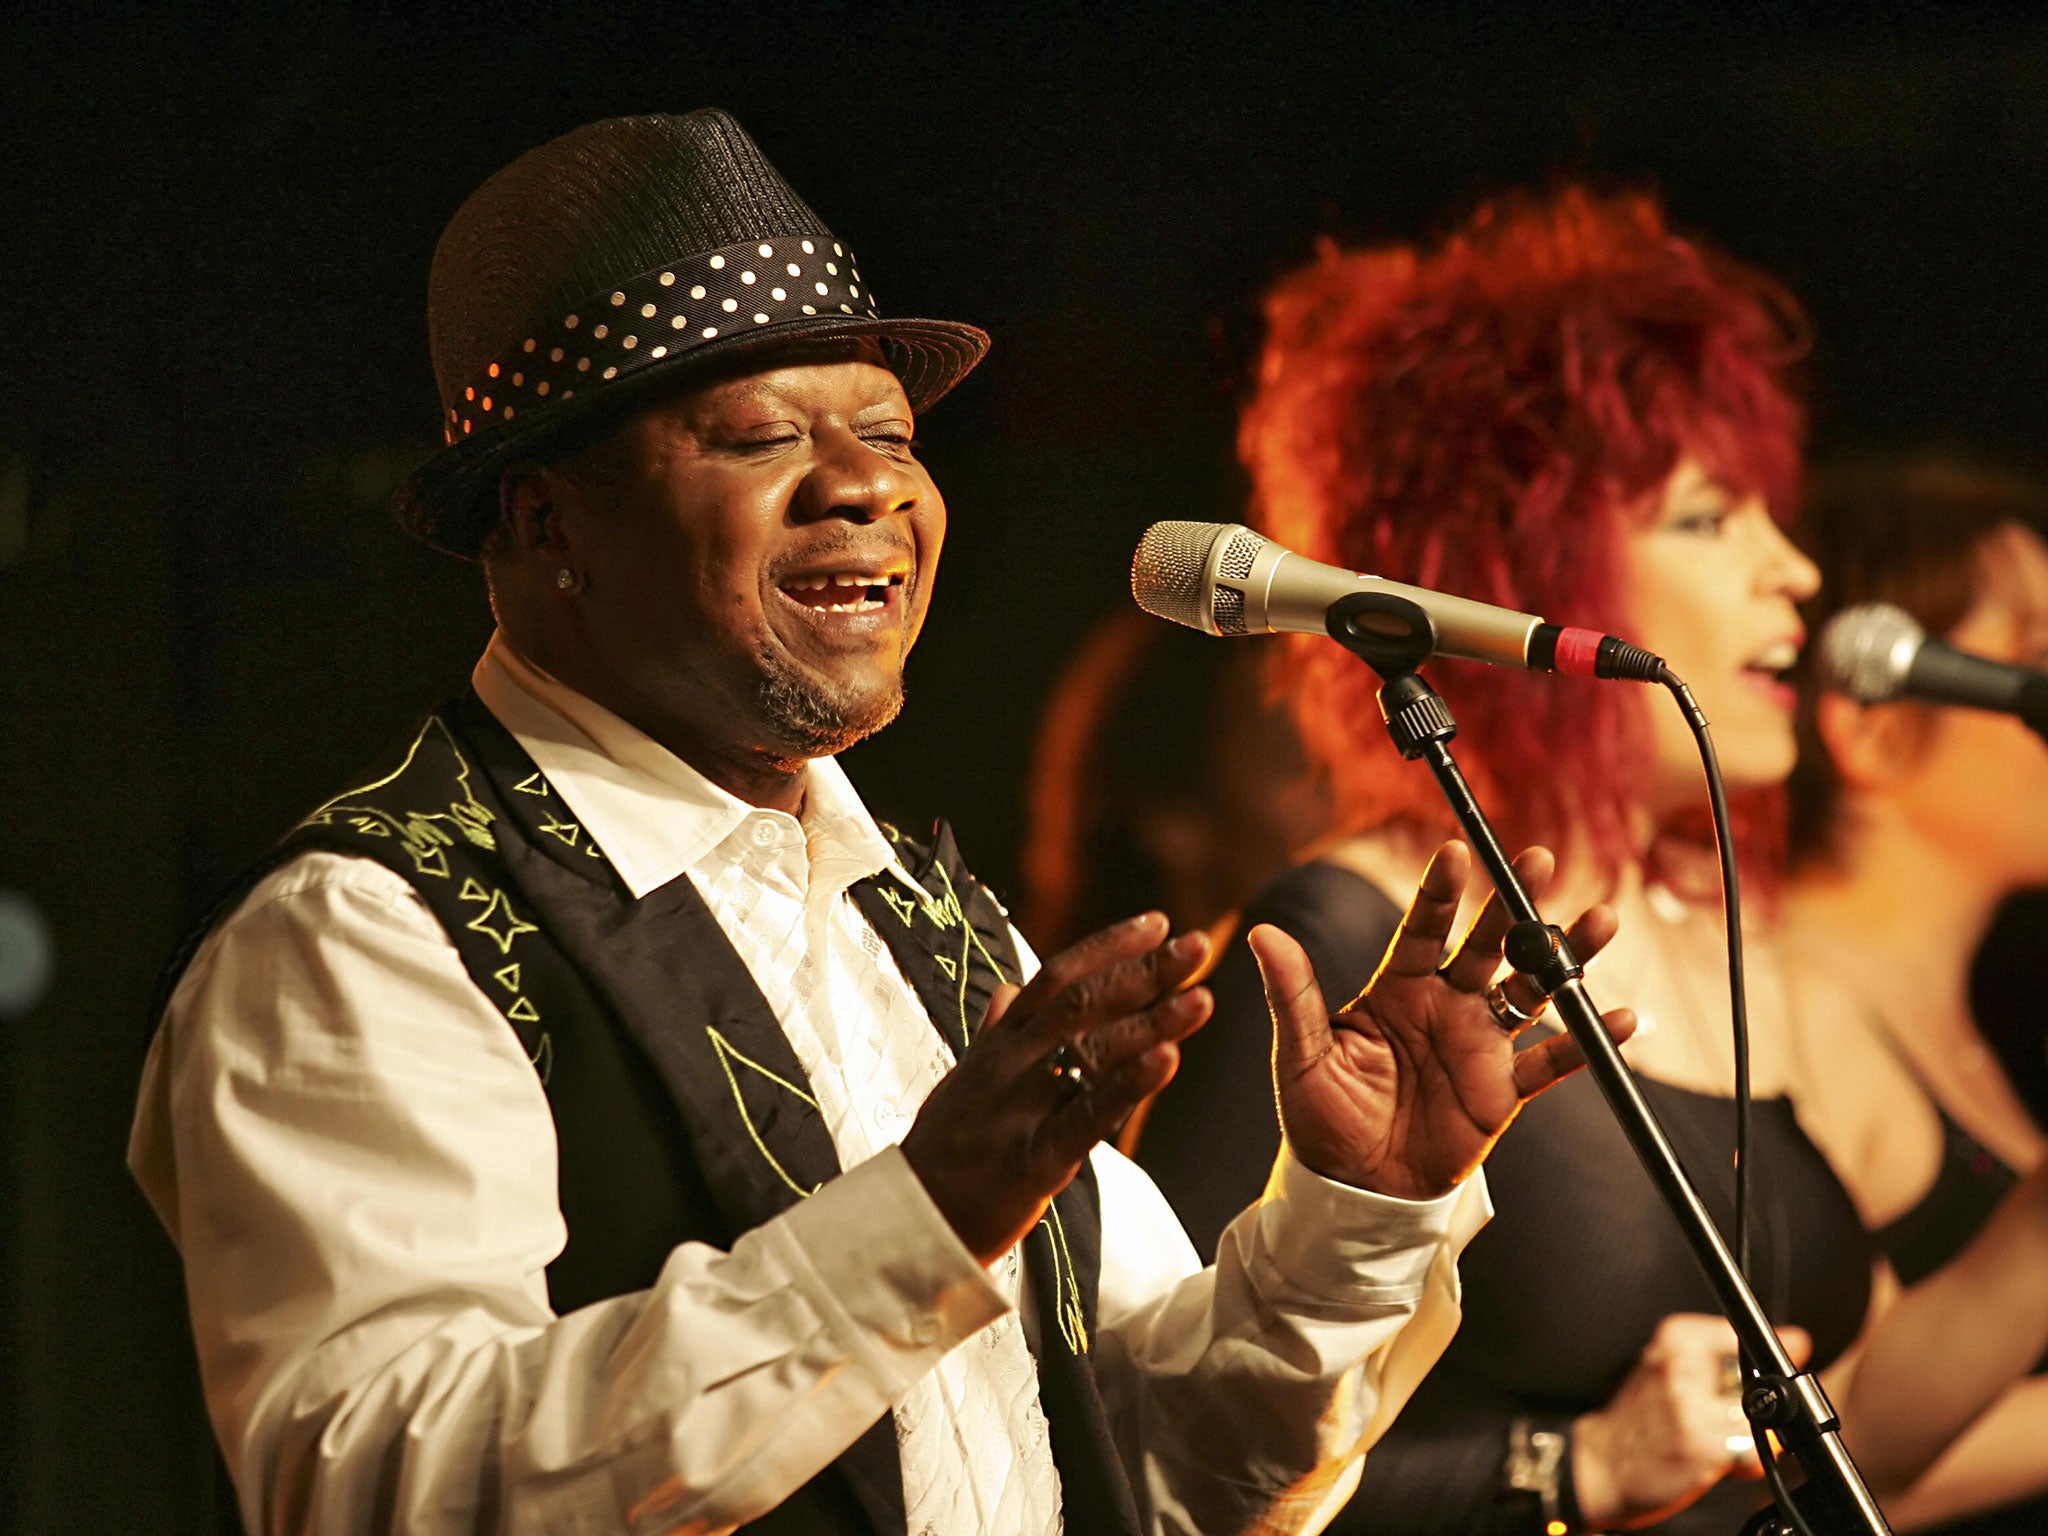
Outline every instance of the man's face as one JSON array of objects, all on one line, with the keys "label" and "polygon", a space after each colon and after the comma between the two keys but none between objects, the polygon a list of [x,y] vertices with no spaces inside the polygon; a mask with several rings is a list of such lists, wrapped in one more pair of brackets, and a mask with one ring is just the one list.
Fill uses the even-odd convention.
[{"label": "man's face", "polygon": [[601,701],[684,754],[789,764],[840,750],[891,721],[901,705],[904,663],[926,613],[946,525],[943,499],[912,452],[912,415],[902,388],[872,342],[834,342],[773,354],[758,371],[709,383],[643,411],[602,444],[559,468],[571,487],[556,506],[584,580],[579,612],[586,652],[612,696]]}]

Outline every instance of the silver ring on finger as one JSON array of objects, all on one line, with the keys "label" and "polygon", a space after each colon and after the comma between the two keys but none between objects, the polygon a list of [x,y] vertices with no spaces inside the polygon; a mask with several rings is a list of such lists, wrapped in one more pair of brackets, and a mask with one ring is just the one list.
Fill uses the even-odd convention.
[{"label": "silver ring on finger", "polygon": [[1486,990],[1485,999],[1488,1008],[1498,1026],[1506,1033],[1515,1034],[1536,1020],[1548,1005],[1547,994],[1534,1012],[1527,1012],[1518,1007],[1508,996],[1503,983],[1496,982]]},{"label": "silver ring on finger", "polygon": [[1046,1059],[1046,1065],[1052,1076],[1069,1090],[1078,1090],[1087,1086],[1087,1076],[1078,1054],[1070,1043],[1062,1042]]}]

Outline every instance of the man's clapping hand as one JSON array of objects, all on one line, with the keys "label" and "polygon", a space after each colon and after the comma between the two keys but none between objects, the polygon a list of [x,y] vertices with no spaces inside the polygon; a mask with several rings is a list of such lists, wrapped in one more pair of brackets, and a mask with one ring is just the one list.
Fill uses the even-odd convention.
[{"label": "man's clapping hand", "polygon": [[[1466,845],[1451,841],[1437,851],[1376,975],[1351,1007],[1332,1017],[1302,947],[1277,928],[1261,925],[1248,936],[1262,972],[1275,1025],[1275,1083],[1285,1138],[1305,1166],[1335,1181],[1402,1198],[1427,1199],[1443,1193],[1474,1169],[1523,1103],[1584,1063],[1575,1043],[1560,1033],[1519,1052],[1484,1000],[1513,919],[1491,895],[1453,957],[1443,958],[1472,861]],[[1596,906],[1579,919],[1567,935],[1579,960],[1589,960],[1612,938],[1617,924],[1612,909]],[[1533,898],[1547,888],[1555,863],[1548,851],[1532,848],[1514,867]],[[1636,1023],[1632,1011],[1616,1008],[1603,1021],[1617,1042],[1629,1037]]]},{"label": "man's clapping hand", "polygon": [[[1051,957],[1027,986],[999,988],[983,1029],[923,1105],[902,1149],[929,1194],[968,1248],[985,1264],[1004,1254],[1037,1223],[1049,1202],[1071,1180],[1095,1144],[1115,1132],[1136,1106],[1171,1077],[1178,1063],[1178,1042],[1207,1020],[1214,1002],[1205,988],[1182,989],[1207,958],[1208,940],[1196,931],[1168,941],[1167,918],[1154,911],[1104,930]],[[1079,1077],[1063,1077],[1055,1069],[1070,1060]]]}]

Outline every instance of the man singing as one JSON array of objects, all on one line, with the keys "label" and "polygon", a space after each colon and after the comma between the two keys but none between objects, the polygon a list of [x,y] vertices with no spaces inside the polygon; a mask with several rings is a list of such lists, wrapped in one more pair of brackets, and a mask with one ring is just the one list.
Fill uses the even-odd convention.
[{"label": "man singing", "polygon": [[1486,1216],[1477,1163],[1521,1102],[1577,1063],[1563,1037],[1519,1053],[1485,1001],[1506,922],[1490,907],[1446,961],[1466,855],[1440,854],[1371,991],[1333,1020],[1292,941],[1262,930],[1287,1148],[1207,1271],[1146,1178],[1100,1143],[1176,1067],[1177,1043],[1208,1016],[1203,940],[1141,915],[1038,965],[941,828],[926,847],[873,820],[833,756],[894,717],[945,537],[945,504],[912,451],[912,422],[981,359],[988,338],[965,324],[882,318],[856,261],[725,114],[708,111],[596,123],[525,155],[470,197],[441,239],[430,279],[430,334],[448,445],[400,491],[401,516],[428,544],[485,566],[498,629],[464,693],[373,774],[320,807],[234,888],[176,970],[146,1067],[130,1162],[182,1253],[207,1400],[251,1532],[567,1533],[759,1530],[968,1533],[1309,1530],[1344,1499],[1366,1446],[1443,1346],[1456,1320],[1455,1252]]}]

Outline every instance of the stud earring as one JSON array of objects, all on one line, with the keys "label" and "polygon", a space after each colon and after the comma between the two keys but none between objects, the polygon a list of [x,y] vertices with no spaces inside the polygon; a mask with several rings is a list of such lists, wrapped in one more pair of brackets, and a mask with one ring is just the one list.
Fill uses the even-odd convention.
[{"label": "stud earring", "polygon": [[572,589],[575,585],[575,578],[570,568],[565,567],[558,569],[555,583],[558,588],[565,591]]}]

